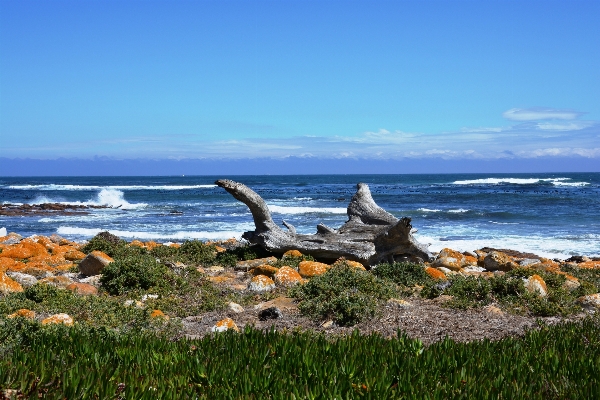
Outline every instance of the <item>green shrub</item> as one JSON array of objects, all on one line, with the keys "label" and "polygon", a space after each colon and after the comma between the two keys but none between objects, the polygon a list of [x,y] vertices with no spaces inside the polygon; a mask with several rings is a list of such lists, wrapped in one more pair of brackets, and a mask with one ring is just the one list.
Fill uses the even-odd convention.
[{"label": "green shrub", "polygon": [[271,264],[276,267],[280,268],[284,266],[288,266],[294,269],[298,269],[300,262],[305,261],[316,261],[313,257],[309,255],[303,255],[299,257],[289,256],[282,258]]},{"label": "green shrub", "polygon": [[425,268],[421,265],[407,262],[396,262],[392,264],[386,263],[379,264],[370,271],[379,278],[389,279],[399,285],[410,287],[417,285],[423,285],[427,283],[433,283],[433,279],[425,272]]},{"label": "green shrub", "polygon": [[119,295],[135,289],[147,290],[151,287],[167,284],[169,279],[174,279],[173,273],[165,266],[157,262],[155,258],[149,255],[138,255],[118,258],[113,262],[107,265],[102,271],[100,281],[103,287],[112,295]]},{"label": "green shrub", "polygon": [[151,255],[156,258],[159,258],[162,262],[174,260],[177,257],[179,250],[177,247],[167,246],[162,245],[153,248],[150,252]]},{"label": "green shrub", "polygon": [[108,232],[101,232],[92,238],[81,250],[83,253],[88,254],[95,250],[101,251],[110,256],[114,258],[120,250],[127,246],[127,241],[122,240]]},{"label": "green shrub", "polygon": [[40,303],[52,297],[56,297],[58,295],[59,289],[51,285],[46,284],[42,283],[38,283],[29,287],[24,290],[24,296],[28,299],[37,303]]},{"label": "green shrub", "polygon": [[187,264],[204,265],[214,264],[217,252],[214,245],[209,245],[197,240],[193,240],[191,241],[185,241],[179,249],[178,254],[179,260]]},{"label": "green shrub", "polygon": [[395,290],[392,284],[377,277],[367,272],[343,265],[330,268],[324,275],[313,277],[308,283],[293,288],[289,293],[299,301],[298,307],[303,314],[319,319],[333,319],[340,325],[353,325],[374,315],[378,305],[395,294]]}]

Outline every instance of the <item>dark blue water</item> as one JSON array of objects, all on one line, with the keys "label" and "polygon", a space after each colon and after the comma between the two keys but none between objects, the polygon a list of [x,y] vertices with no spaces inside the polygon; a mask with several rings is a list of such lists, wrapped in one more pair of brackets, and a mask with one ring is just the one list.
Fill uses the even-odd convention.
[{"label": "dark blue water", "polygon": [[346,207],[359,181],[368,183],[376,202],[394,215],[411,217],[420,241],[430,243],[433,251],[446,247],[470,251],[485,246],[509,248],[555,257],[562,257],[577,254],[600,255],[600,173],[555,174],[484,174],[281,176],[251,176],[105,177],[0,178],[0,203],[38,203],[53,202],[112,206],[108,209],[92,209],[86,216],[50,216],[0,217],[0,226],[25,236],[57,233],[70,239],[85,240],[102,230],[108,230],[124,238],[178,242],[188,239],[223,239],[240,236],[242,231],[254,229],[251,216],[247,208],[222,189],[214,185],[215,179],[226,178],[237,180],[251,187],[267,201],[276,223],[284,219],[296,226],[300,233],[314,233],[319,222],[336,228],[346,221]]}]

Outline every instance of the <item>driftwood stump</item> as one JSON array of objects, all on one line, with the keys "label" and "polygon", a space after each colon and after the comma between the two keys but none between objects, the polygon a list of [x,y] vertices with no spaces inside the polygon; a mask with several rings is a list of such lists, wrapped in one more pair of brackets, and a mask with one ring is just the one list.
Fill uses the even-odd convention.
[{"label": "driftwood stump", "polygon": [[319,259],[328,260],[335,260],[341,257],[362,263],[368,267],[383,262],[393,262],[394,258],[410,256],[426,260],[432,257],[426,246],[418,242],[412,235],[411,218],[405,217],[399,220],[376,204],[373,199],[367,184],[361,183],[357,184],[357,190],[347,208],[348,221],[337,230],[322,224],[317,225],[317,233],[310,235],[298,234],[292,225],[283,221],[286,231],[275,224],[265,201],[255,192],[243,184],[230,180],[219,180],[214,183],[226,190],[238,200],[247,205],[252,214],[256,230],[243,233],[243,238],[254,244],[258,244],[270,252],[279,253],[294,249]]}]

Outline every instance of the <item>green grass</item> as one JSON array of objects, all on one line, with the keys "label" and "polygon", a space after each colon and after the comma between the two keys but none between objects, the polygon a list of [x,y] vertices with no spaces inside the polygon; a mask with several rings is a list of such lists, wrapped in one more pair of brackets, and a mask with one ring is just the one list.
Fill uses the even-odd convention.
[{"label": "green grass", "polygon": [[192,341],[185,340],[171,341],[159,336],[133,332],[122,333],[89,327],[42,326],[22,319],[0,319],[0,390],[15,389],[22,398],[69,399],[85,398],[162,399],[250,399],[254,398],[337,399],[446,399],[450,398],[505,399],[519,398],[536,399],[583,399],[600,398],[600,327],[598,319],[589,318],[579,323],[569,322],[528,332],[523,338],[507,338],[497,342],[483,341],[459,344],[447,338],[428,347],[400,333],[395,338],[387,339],[377,335],[362,336],[355,332],[352,336],[334,337],[306,332],[261,332],[250,328],[239,334],[228,332]]}]

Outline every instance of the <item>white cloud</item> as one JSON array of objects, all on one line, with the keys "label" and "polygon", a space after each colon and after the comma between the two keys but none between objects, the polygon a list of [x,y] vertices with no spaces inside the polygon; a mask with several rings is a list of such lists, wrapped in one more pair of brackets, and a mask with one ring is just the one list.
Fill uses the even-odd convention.
[{"label": "white cloud", "polygon": [[595,121],[573,121],[568,123],[554,122],[541,122],[536,124],[537,128],[542,130],[559,131],[570,131],[581,130],[595,125]]},{"label": "white cloud", "polygon": [[577,118],[584,114],[584,113],[568,109],[559,109],[539,107],[533,107],[529,108],[513,108],[504,112],[503,117],[509,120],[518,121],[556,120],[572,120]]}]

